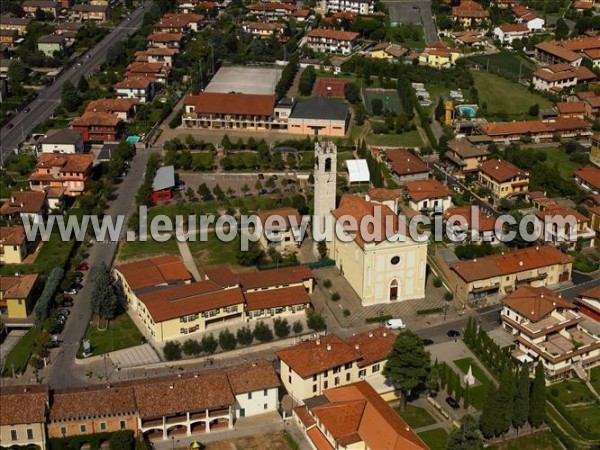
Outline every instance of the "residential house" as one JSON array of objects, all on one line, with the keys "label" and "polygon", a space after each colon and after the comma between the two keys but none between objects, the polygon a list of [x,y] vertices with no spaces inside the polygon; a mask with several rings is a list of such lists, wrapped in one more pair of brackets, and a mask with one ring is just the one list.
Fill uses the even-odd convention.
[{"label": "residential house", "polygon": [[161,18],[159,22],[155,24],[154,29],[158,32],[186,34],[189,30],[196,32],[200,30],[205,17],[204,15],[191,13],[167,13]]},{"label": "residential house", "polygon": [[0,30],[16,30],[20,36],[24,36],[26,33],[27,27],[30,23],[31,19],[24,17],[22,18],[13,16],[12,14],[2,14],[0,17]]},{"label": "residential house", "polygon": [[97,112],[84,112],[82,116],[76,118],[71,121],[71,126],[73,130],[77,130],[81,132],[83,137],[84,142],[99,141],[117,141],[123,130],[123,121],[117,116],[112,114]]},{"label": "residential house", "polygon": [[452,197],[453,191],[434,178],[432,179],[405,182],[405,186],[410,208],[424,214],[442,214],[448,208],[452,207]]},{"label": "residential house", "polygon": [[512,8],[512,11],[516,18],[517,23],[521,24],[525,24],[529,30],[534,31],[543,31],[545,24],[545,20],[538,16],[536,12],[523,5],[519,5]]},{"label": "residential house", "polygon": [[343,55],[348,55],[352,53],[356,45],[359,34],[358,33],[331,29],[315,28],[306,34],[307,42],[308,47],[318,52],[331,53],[339,53]]},{"label": "residential house", "polygon": [[503,10],[506,9],[511,8],[515,6],[517,2],[517,0],[492,0],[490,3],[491,5]]},{"label": "residential house", "polygon": [[570,101],[568,102],[560,102],[556,103],[555,108],[560,118],[574,119],[578,119],[583,120],[586,118],[586,102],[576,101]]},{"label": "residential house", "polygon": [[481,47],[486,45],[484,38],[483,32],[479,30],[467,30],[465,31],[453,31],[452,36],[456,44],[460,46],[469,47]]},{"label": "residential house", "polygon": [[[396,215],[388,206],[366,201],[362,196],[347,194],[342,197],[338,208],[332,211],[332,215],[344,231],[343,236],[339,233],[335,233],[330,253],[335,261],[338,268],[361,300],[363,306],[395,302],[424,297],[427,253],[427,242],[415,241],[408,236],[405,228]],[[358,226],[365,217],[372,225],[372,232],[366,233],[358,232],[345,218],[352,217]]]},{"label": "residential house", "polygon": [[297,9],[295,5],[281,2],[274,1],[272,2],[262,2],[249,4],[247,7],[249,10],[249,14],[258,18],[263,22],[275,22],[285,18],[294,13]]},{"label": "residential house", "polygon": [[595,161],[600,161],[600,134],[592,136],[591,141],[591,147],[590,158]]},{"label": "residential house", "polygon": [[581,325],[583,319],[575,310],[575,304],[546,288],[526,287],[520,288],[502,300],[503,308],[500,315],[503,328],[514,336],[517,347],[513,352],[513,356],[522,361],[536,361],[544,366],[547,381],[554,382],[575,375],[584,380],[589,379],[586,371],[600,364],[600,339]]},{"label": "residential house", "polygon": [[575,171],[574,174],[575,181],[579,184],[580,187],[595,194],[600,194],[600,170],[595,167],[591,166],[586,166],[582,168]]},{"label": "residential house", "polygon": [[110,433],[122,430],[132,430],[137,436],[138,430],[138,416],[134,388],[126,385],[92,386],[85,388],[62,390],[56,390],[52,393],[50,413],[47,426],[49,438],[61,438],[100,433]]},{"label": "residential house", "polygon": [[[351,340],[344,340],[333,334],[318,337],[306,342],[301,342],[289,348],[275,352],[280,361],[280,378],[288,393],[298,402],[303,403],[312,397],[322,395],[324,391],[331,388],[348,385],[364,379],[370,380],[374,378],[380,377],[395,340],[395,335],[383,327],[354,336]],[[361,361],[368,363],[359,367]]]},{"label": "residential house", "polygon": [[149,45],[153,47],[164,48],[181,49],[183,44],[184,35],[180,33],[167,33],[162,32],[150,34],[147,38]]},{"label": "residential house", "polygon": [[82,153],[84,150],[84,145],[82,133],[81,131],[68,129],[61,129],[59,130],[54,130],[47,132],[46,136],[39,142],[39,146],[41,153]]},{"label": "residential house", "polygon": [[530,247],[474,259],[451,263],[449,267],[454,274],[454,279],[450,281],[455,299],[464,302],[475,300],[488,296],[497,295],[503,296],[514,292],[517,288],[528,285],[534,287],[551,287],[571,281],[572,265],[572,258],[551,246],[539,246],[537,247]]},{"label": "residential house", "polygon": [[478,206],[469,205],[469,206],[447,208],[443,215],[444,219],[447,223],[448,234],[452,234],[463,243],[467,242],[474,243],[489,243],[493,245],[499,244],[500,242],[496,235],[496,217],[485,214]]},{"label": "residential house", "polygon": [[584,120],[578,119],[571,119],[557,118],[551,122],[547,122],[538,120],[528,121],[506,122],[491,122],[480,125],[478,131],[482,134],[488,136],[494,142],[506,142],[518,140],[525,138],[532,139],[536,141],[546,140],[550,140],[558,138],[571,138],[591,135],[590,128],[590,124]]},{"label": "residential house", "polygon": [[550,242],[562,248],[572,251],[581,248],[594,248],[595,232],[591,227],[589,219],[585,216],[572,208],[562,207],[558,205],[550,205],[543,211],[535,212],[536,220],[534,224],[536,231],[540,233],[541,239],[546,242]]},{"label": "residential house", "polygon": [[479,164],[478,180],[480,184],[490,189],[492,196],[496,199],[501,199],[524,193],[528,190],[529,180],[529,174],[523,171],[511,163],[507,161],[495,159],[489,159]]},{"label": "residential house", "polygon": [[591,49],[587,49],[583,51],[584,54],[586,58],[590,60],[592,63],[593,68],[599,68],[600,66],[600,48],[593,48]]},{"label": "residential house", "polygon": [[154,47],[150,47],[145,50],[136,52],[135,56],[137,62],[161,63],[171,68],[172,68],[175,56],[179,53],[179,49],[164,48]]},{"label": "residential house", "polygon": [[129,121],[135,114],[140,101],[138,98],[116,98],[114,99],[106,99],[92,100],[87,106],[85,111],[92,113],[99,113],[116,115],[120,119],[125,122]]},{"label": "residential house", "polygon": [[489,18],[489,13],[485,8],[475,1],[469,0],[461,0],[458,6],[452,7],[452,18],[466,29],[478,28],[485,24]]},{"label": "residential house", "polygon": [[27,220],[31,223],[39,221],[45,216],[48,209],[48,205],[45,192],[22,191],[13,191],[0,207],[0,216],[10,221],[20,221]]},{"label": "residential house", "polygon": [[25,319],[32,313],[34,305],[37,299],[34,294],[36,293],[36,285],[39,275],[37,274],[19,274],[14,276],[8,275],[3,275],[0,279],[0,314],[11,319]]},{"label": "residential house", "polygon": [[53,57],[57,53],[62,54],[66,47],[66,41],[64,36],[60,35],[47,35],[39,38],[37,42],[37,49],[42,52],[49,57]]},{"label": "residential house", "polygon": [[419,56],[419,63],[425,65],[437,68],[447,68],[455,65],[456,61],[463,56],[463,51],[459,48],[452,48],[448,47],[447,43],[438,41],[427,48],[426,47]]},{"label": "residential house", "polygon": [[462,176],[479,171],[479,164],[487,159],[489,153],[486,148],[487,146],[471,144],[469,140],[465,138],[458,138],[450,140],[447,144],[449,150],[445,152],[445,159],[458,169],[458,176]]},{"label": "residential house", "polygon": [[39,156],[35,167],[35,171],[29,177],[30,186],[31,190],[38,191],[45,191],[49,188],[64,188],[66,196],[79,196],[85,191],[92,166],[94,158],[94,154],[68,154],[44,153]]},{"label": "residential house", "polygon": [[312,97],[306,100],[296,102],[287,120],[287,133],[307,135],[330,136],[344,137],[350,126],[351,115],[348,105],[344,103],[340,103],[328,98],[321,96],[316,97]]},{"label": "residential house", "polygon": [[494,29],[494,34],[499,41],[503,44],[512,45],[512,42],[516,39],[520,39],[527,38],[531,31],[526,24],[520,23],[514,24],[510,24],[506,23],[499,26]]},{"label": "residential house", "polygon": [[10,46],[12,46],[18,38],[19,36],[18,31],[14,29],[1,29],[0,27],[0,44],[6,44]]},{"label": "residential house", "polygon": [[[5,446],[35,446],[42,450],[47,450],[47,439],[45,426],[48,409],[48,387],[44,385],[27,385],[25,386],[3,386],[0,392],[0,439]],[[0,278],[0,283],[4,282]]]},{"label": "residential house", "polygon": [[586,67],[580,66],[575,67],[569,64],[563,63],[559,63],[543,67],[536,70],[533,74],[533,85],[535,89],[542,91],[560,92],[565,89],[569,89],[581,84],[587,83],[595,79],[596,75]]},{"label": "residential house", "polygon": [[334,12],[332,13],[349,11],[361,15],[372,15],[375,11],[375,0],[321,0],[321,7],[325,12]]},{"label": "residential house", "polygon": [[136,77],[129,77],[115,84],[114,88],[118,97],[124,99],[138,99],[140,104],[142,104],[150,102],[154,96],[155,92],[153,80],[147,77],[138,76]]},{"label": "residential house", "polygon": [[298,247],[301,243],[296,240],[293,229],[300,230],[301,220],[301,216],[295,208],[289,207],[284,208],[262,211],[259,215],[262,230],[259,242],[264,249],[273,248],[279,251],[293,250]]},{"label": "residential house", "polygon": [[586,316],[596,321],[596,322],[600,322],[600,287],[592,287],[594,288],[587,289],[579,293],[577,297],[574,301],[576,305],[580,308],[580,312]]},{"label": "residential house", "polygon": [[93,5],[89,3],[76,3],[72,8],[73,12],[73,16],[79,20],[86,21],[94,21],[105,22],[111,20],[111,8],[109,4],[103,5]]},{"label": "residential house", "polygon": [[584,57],[590,58],[593,64],[596,60],[595,56],[600,48],[600,37],[596,36],[584,36],[582,37],[559,41],[547,41],[539,43],[535,47],[535,56],[540,62],[544,62],[549,64],[564,63],[570,64],[574,66],[580,66]]},{"label": "residential house", "polygon": [[288,27],[284,24],[280,23],[266,22],[245,22],[240,25],[243,31],[256,37],[263,39],[270,39],[274,37],[282,40],[285,36],[285,32]]},{"label": "residential house", "polygon": [[420,159],[416,154],[405,148],[380,148],[383,154],[387,165],[391,171],[395,181],[401,184],[407,181],[421,180],[425,180],[429,178],[430,169],[427,164]]},{"label": "residential house", "polygon": [[148,62],[135,62],[126,67],[126,79],[139,77],[146,78],[160,84],[167,85],[168,79],[171,69],[169,66],[159,62],[152,63]]},{"label": "residential house", "polygon": [[384,59],[391,60],[400,58],[408,54],[408,50],[397,44],[382,42],[372,47],[369,51],[369,56],[376,59]]},{"label": "residential house", "polygon": [[279,404],[279,389],[281,382],[271,362],[266,360],[260,360],[242,364],[225,369],[230,386],[236,401],[233,408],[233,412],[235,419],[243,417],[251,417],[270,412],[277,411]]},{"label": "residential house", "polygon": [[31,17],[34,17],[36,12],[38,9],[44,12],[51,14],[55,17],[57,17],[62,5],[58,2],[46,0],[25,0],[21,5],[21,7],[26,14]]},{"label": "residential house", "polygon": [[294,408],[294,418],[298,427],[304,432],[313,449],[371,449],[426,450],[428,446],[375,390],[365,381],[359,381],[349,385],[325,390],[322,395],[306,401],[305,405]]},{"label": "residential house", "polygon": [[4,264],[22,264],[29,253],[31,249],[31,244],[28,239],[23,225],[11,225],[13,226],[0,227],[0,261]]}]

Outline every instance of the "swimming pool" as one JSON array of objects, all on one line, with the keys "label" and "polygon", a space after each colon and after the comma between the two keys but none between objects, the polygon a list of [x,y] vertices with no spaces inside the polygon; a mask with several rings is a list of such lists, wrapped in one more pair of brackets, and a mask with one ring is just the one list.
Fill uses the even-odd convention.
[{"label": "swimming pool", "polygon": [[138,136],[130,136],[125,140],[130,143],[134,143],[134,144],[139,142],[140,141],[140,137]]},{"label": "swimming pool", "polygon": [[459,112],[462,116],[470,117],[474,117],[476,115],[476,111],[473,107],[469,106],[459,106],[457,108]]}]

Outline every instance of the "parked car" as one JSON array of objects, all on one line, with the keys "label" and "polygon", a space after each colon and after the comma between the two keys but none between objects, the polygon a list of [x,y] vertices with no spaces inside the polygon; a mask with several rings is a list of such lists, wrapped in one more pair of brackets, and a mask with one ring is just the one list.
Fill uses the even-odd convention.
[{"label": "parked car", "polygon": [[80,271],[76,271],[75,273],[74,271],[74,276],[77,278],[83,278],[84,274],[84,273]]},{"label": "parked car", "polygon": [[460,407],[459,403],[452,397],[450,396],[445,399],[446,403],[453,409],[457,411]]},{"label": "parked car", "polygon": [[59,311],[59,315],[63,315],[68,316],[70,315],[70,311],[66,309],[62,309]]},{"label": "parked car", "polygon": [[12,129],[14,126],[14,124],[10,123],[8,123],[6,127],[8,131],[9,130]]},{"label": "parked car", "polygon": [[456,338],[460,336],[462,334],[459,331],[455,330],[452,329],[447,332],[448,337],[452,338]]},{"label": "parked car", "polygon": [[402,319],[390,319],[384,323],[384,325],[387,329],[394,330],[400,330],[406,328],[406,324],[404,323]]},{"label": "parked car", "polygon": [[63,332],[64,326],[63,324],[59,324],[57,323],[49,330],[49,334],[53,335],[57,335]]},{"label": "parked car", "polygon": [[78,292],[78,290],[73,287],[69,287],[71,288],[66,289],[63,293],[67,295],[76,295]]},{"label": "parked car", "polygon": [[432,339],[426,338],[424,339],[423,340],[423,345],[426,346],[432,345],[435,342]]},{"label": "parked car", "polygon": [[63,300],[62,306],[65,307],[71,307],[75,304],[70,300],[65,300],[64,302]]},{"label": "parked car", "polygon": [[260,173],[259,175],[258,173],[258,179],[260,180],[264,180],[265,176],[264,178],[264,174]]},{"label": "parked car", "polygon": [[58,336],[57,335],[53,335],[51,336],[50,347],[53,348],[58,348],[60,345],[60,341]]},{"label": "parked car", "polygon": [[76,269],[78,271],[88,271],[89,269],[89,267],[87,263],[85,262],[83,262],[77,266]]},{"label": "parked car", "polygon": [[274,175],[271,176],[272,181],[273,180],[277,180],[278,178],[278,176],[274,174]]}]

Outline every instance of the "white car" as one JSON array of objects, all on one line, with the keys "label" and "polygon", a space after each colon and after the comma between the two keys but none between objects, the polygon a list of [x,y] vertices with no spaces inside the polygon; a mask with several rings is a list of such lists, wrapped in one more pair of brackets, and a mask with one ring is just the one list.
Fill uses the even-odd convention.
[{"label": "white car", "polygon": [[385,328],[392,330],[401,330],[406,328],[406,324],[404,323],[402,319],[390,319],[384,323]]}]

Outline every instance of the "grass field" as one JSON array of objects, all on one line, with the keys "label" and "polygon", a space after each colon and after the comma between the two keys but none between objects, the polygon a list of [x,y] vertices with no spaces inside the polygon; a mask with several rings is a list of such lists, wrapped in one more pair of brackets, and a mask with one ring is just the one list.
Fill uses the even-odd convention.
[{"label": "grass field", "polygon": [[555,436],[549,431],[543,431],[537,433],[509,440],[487,447],[488,449],[495,450],[558,450],[563,448]]},{"label": "grass field", "polygon": [[507,52],[502,52],[491,55],[478,55],[466,58],[468,62],[478,65],[481,70],[486,70],[492,73],[500,75],[518,81],[519,71],[521,72],[521,79],[531,79],[535,67],[532,62],[518,55]]},{"label": "grass field", "polygon": [[419,428],[430,425],[435,424],[436,420],[424,409],[413,405],[407,405],[406,410],[402,411],[396,409],[397,413],[413,428]]},{"label": "grass field", "polygon": [[150,239],[146,242],[140,241],[123,242],[119,248],[118,259],[120,261],[126,261],[131,260],[144,259],[163,254],[179,254],[176,239],[170,239],[165,242],[158,242]]},{"label": "grass field", "polygon": [[597,392],[600,393],[600,366],[591,370],[591,382]]},{"label": "grass field", "polygon": [[419,437],[428,445],[431,450],[446,450],[447,446],[448,438],[448,434],[445,430],[441,428],[426,431],[418,434]]},{"label": "grass field", "polygon": [[38,337],[41,331],[39,327],[33,327],[23,336],[12,350],[8,354],[4,363],[4,369],[3,376],[12,376],[13,371],[14,369],[15,374],[22,373],[26,369],[34,344]]},{"label": "grass field", "polygon": [[485,403],[490,384],[489,380],[485,375],[479,364],[475,362],[472,358],[462,358],[464,359],[455,360],[454,363],[464,374],[468,373],[469,367],[472,367],[473,376],[482,384],[469,388],[469,401],[472,406],[477,409],[482,409]]},{"label": "grass field", "polygon": [[[549,167],[553,167],[556,165],[561,175],[565,179],[571,179],[574,171],[582,167],[581,165],[573,162],[569,159],[569,155],[563,150],[559,148],[554,147],[550,148],[534,149],[537,151],[543,151],[546,155],[546,160],[545,164]],[[522,150],[527,151],[527,148]]]},{"label": "grass field", "polygon": [[[86,331],[85,338],[90,340],[92,350],[92,356],[99,355],[114,351],[139,345],[143,342],[143,336],[127,313],[123,313],[110,322],[106,330],[98,330],[96,319],[93,317]],[[82,348],[79,349],[78,357],[82,358]],[[101,328],[105,327],[105,322],[101,320],[100,325]]]},{"label": "grass field", "polygon": [[600,406],[596,405],[587,406],[583,407],[579,406],[570,407],[566,408],[570,417],[568,419],[573,424],[580,424],[577,429],[581,429],[582,433],[586,431],[585,437],[596,439],[600,439]]},{"label": "grass field", "polygon": [[238,265],[237,258],[240,247],[240,242],[239,235],[231,242],[221,242],[214,233],[209,233],[207,241],[193,241],[188,243],[191,252],[197,267],[201,268],[205,266],[220,265],[226,264],[235,266]]},{"label": "grass field", "polygon": [[352,152],[339,152],[337,156],[337,164],[338,172],[346,172],[347,170],[346,168],[345,161],[350,159],[354,159],[354,156]]},{"label": "grass field", "polygon": [[390,110],[396,113],[400,113],[402,110],[402,106],[396,90],[379,90],[365,89],[363,92],[366,107],[368,114],[373,115],[372,106],[372,100],[377,99],[381,99],[383,104],[383,111]]},{"label": "grass field", "polygon": [[556,384],[548,388],[549,395],[553,396],[560,403],[564,405],[587,402],[594,402],[595,397],[585,384],[579,380],[567,380]]},{"label": "grass field", "polygon": [[367,142],[369,145],[392,146],[399,146],[416,147],[423,146],[423,142],[417,129],[409,132],[397,135],[395,134],[367,134]]},{"label": "grass field", "polygon": [[530,92],[522,85],[515,83],[496,75],[489,73],[477,71],[472,71],[479,98],[479,104],[487,103],[487,114],[496,115],[521,116],[526,116],[531,106],[538,104],[540,108],[548,108],[552,106],[548,100],[541,96]]}]

